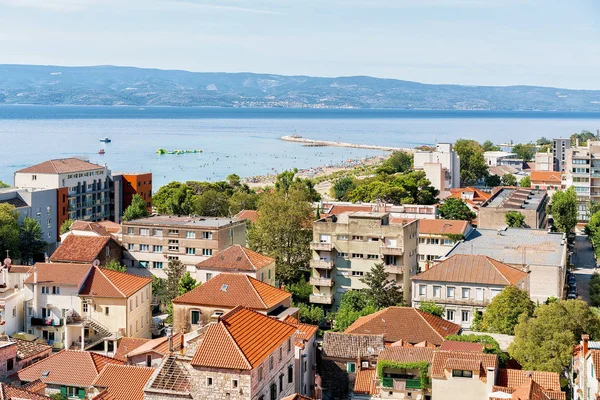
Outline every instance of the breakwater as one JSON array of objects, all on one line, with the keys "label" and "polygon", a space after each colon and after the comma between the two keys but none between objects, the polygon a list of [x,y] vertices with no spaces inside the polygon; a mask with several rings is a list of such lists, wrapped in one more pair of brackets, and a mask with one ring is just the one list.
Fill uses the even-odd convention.
[{"label": "breakwater", "polygon": [[297,136],[289,135],[280,137],[280,140],[292,142],[300,143],[306,146],[317,147],[325,146],[354,148],[367,149],[377,150],[384,151],[397,151],[414,152],[414,150],[409,148],[405,148],[386,146],[372,145],[351,143],[345,142],[331,141],[327,141],[307,139]]}]

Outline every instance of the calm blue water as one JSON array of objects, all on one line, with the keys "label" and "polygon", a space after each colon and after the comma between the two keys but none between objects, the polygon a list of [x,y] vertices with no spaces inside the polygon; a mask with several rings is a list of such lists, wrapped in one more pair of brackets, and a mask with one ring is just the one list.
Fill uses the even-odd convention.
[{"label": "calm blue water", "polygon": [[[14,170],[52,158],[84,156],[97,163],[106,163],[114,172],[153,171],[155,189],[171,180],[220,180],[232,172],[243,176],[260,175],[295,167],[305,168],[356,158],[383,154],[377,151],[328,147],[308,147],[279,140],[281,136],[296,133],[306,138],[407,147],[466,138],[499,142],[535,140],[540,137],[563,137],[585,129],[595,131],[600,128],[600,113],[547,113],[523,112],[363,110],[188,108],[168,107],[148,107],[56,106],[0,106],[0,141],[4,155],[0,159],[0,180],[12,183]],[[155,153],[158,148],[173,149],[203,149],[202,154],[160,156]],[[108,135],[113,143],[103,145],[98,139]],[[99,148],[105,148],[106,155],[98,155]]]}]

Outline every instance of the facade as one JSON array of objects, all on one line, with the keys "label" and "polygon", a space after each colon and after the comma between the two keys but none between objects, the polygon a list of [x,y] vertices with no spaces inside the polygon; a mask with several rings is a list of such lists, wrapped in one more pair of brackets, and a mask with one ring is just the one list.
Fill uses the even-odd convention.
[{"label": "facade", "polygon": [[114,239],[112,235],[104,236],[70,234],[64,239],[49,259],[53,262],[78,263],[92,263],[97,259],[101,265],[105,265],[109,262],[114,261],[120,262],[122,257],[122,246]]},{"label": "facade", "polygon": [[567,154],[571,146],[571,138],[559,138],[557,139],[553,139],[553,145],[552,149],[553,159],[553,163],[554,171],[563,172],[567,170],[566,164]]},{"label": "facade", "polygon": [[504,230],[490,229],[481,229],[473,230],[466,240],[459,243],[449,252],[447,256],[458,254],[472,254],[483,255],[498,261],[529,272],[529,288],[530,298],[534,301],[544,302],[550,297],[562,298],[568,259],[568,249],[565,235],[561,233],[550,233],[545,230],[509,228]]},{"label": "facade", "polygon": [[572,390],[572,399],[577,400],[594,399],[600,397],[600,385],[598,372],[600,372],[600,343],[590,341],[590,335],[584,334],[576,351],[574,354],[570,374]]},{"label": "facade", "polygon": [[200,282],[206,282],[215,276],[223,272],[245,274],[253,278],[271,285],[275,285],[275,259],[260,254],[240,245],[234,245],[220,251],[209,258],[196,264],[196,280]]},{"label": "facade", "polygon": [[580,146],[577,141],[577,145],[566,150],[566,159],[564,163],[562,186],[564,188],[574,187],[577,195],[578,203],[578,219],[580,223],[586,223],[589,219],[588,205],[590,201],[600,202],[600,141],[596,141],[588,140],[585,146]]},{"label": "facade", "polygon": [[139,194],[144,201],[149,212],[152,212],[152,172],[147,173],[114,173],[111,178],[113,186],[113,204],[115,219],[116,222],[120,222],[124,211],[131,203],[134,195]]},{"label": "facade", "polygon": [[546,172],[554,171],[554,154],[549,151],[545,153],[543,152],[537,152],[534,159],[535,165],[535,171]]},{"label": "facade", "polygon": [[318,326],[301,323],[295,318],[291,316],[287,316],[283,321],[293,326],[297,329],[297,334],[295,342],[295,389],[296,393],[307,396],[315,393],[315,380],[317,364],[317,348],[316,337]]},{"label": "facade", "polygon": [[4,263],[0,268],[0,335],[10,335],[23,331],[23,325],[24,313],[23,305],[25,298],[25,294],[23,282],[25,276],[30,267],[14,266],[10,264],[10,259],[6,259]]},{"label": "facade", "polygon": [[435,219],[438,215],[437,205],[430,205],[408,204],[399,205],[380,203],[362,203],[340,202],[326,202],[324,203],[315,203],[315,208],[319,209],[321,217],[325,218],[328,216],[351,212],[389,212],[394,219]]},{"label": "facade", "polygon": [[426,270],[436,260],[445,256],[452,247],[459,241],[464,239],[470,232],[473,228],[469,222],[465,221],[435,219],[437,220],[421,220],[419,223],[419,243],[418,247],[419,261],[419,267],[421,271]]},{"label": "facade", "polygon": [[326,310],[333,310],[338,306],[343,293],[348,290],[361,289],[367,287],[359,279],[377,263],[383,263],[391,279],[395,280],[404,291],[404,296],[407,301],[410,297],[410,279],[417,271],[417,246],[418,220],[408,222],[402,220],[395,224],[389,213],[371,212],[350,212],[323,218],[313,223],[313,240],[310,246],[314,253],[310,263],[312,271],[310,283],[313,287],[313,293],[310,297],[310,302],[324,305]]},{"label": "facade", "polygon": [[424,170],[427,177],[431,182],[432,186],[439,190],[441,197],[446,197],[445,193],[451,189],[460,187],[460,164],[458,155],[453,149],[451,143],[437,143],[435,151],[416,151],[414,154],[414,170]]},{"label": "facade", "polygon": [[166,278],[165,270],[170,260],[180,260],[192,275],[196,274],[196,264],[207,259],[219,251],[236,244],[245,245],[246,239],[246,221],[227,218],[201,217],[184,217],[160,215],[155,215],[150,217],[131,221],[122,221],[122,239],[125,252],[125,261],[128,266],[148,268],[151,273],[161,278]]},{"label": "facade", "polygon": [[295,313],[298,309],[290,309],[291,299],[290,293],[257,280],[245,274],[221,273],[187,293],[173,300],[173,327],[175,332],[190,332],[218,319],[219,317],[240,305],[266,315],[284,317]]},{"label": "facade", "polygon": [[547,229],[547,217],[546,210],[549,199],[546,191],[542,190],[507,188],[500,188],[492,197],[482,204],[478,212],[477,223],[479,228],[486,229],[501,229],[507,226],[505,218],[507,212],[516,211],[522,214],[525,218],[524,222],[526,228],[541,229]]},{"label": "facade", "polygon": [[532,171],[530,176],[531,184],[531,188],[538,190],[546,190],[550,194],[557,190],[560,190],[562,182],[561,179],[561,175],[559,172],[551,171]]},{"label": "facade", "polygon": [[[485,160],[488,166],[512,165],[510,164],[504,163],[504,161],[509,160],[516,160],[518,156],[516,153],[513,153],[501,151],[487,151],[483,153],[483,155]],[[521,164],[522,167],[522,160],[518,160]]]},{"label": "facade", "polygon": [[413,286],[413,295],[412,306],[418,309],[422,301],[432,302],[446,309],[445,319],[458,324],[464,329],[469,329],[476,315],[484,312],[486,305],[507,286],[511,285],[527,291],[527,272],[484,256],[462,254],[453,256],[437,264],[412,278]]}]

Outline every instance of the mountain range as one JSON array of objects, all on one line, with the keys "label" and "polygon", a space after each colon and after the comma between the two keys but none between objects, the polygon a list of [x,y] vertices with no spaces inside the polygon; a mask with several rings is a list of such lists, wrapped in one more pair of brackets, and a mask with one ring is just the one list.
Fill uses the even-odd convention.
[{"label": "mountain range", "polygon": [[0,68],[0,104],[71,105],[193,106],[242,107],[333,108],[379,108],[417,110],[452,110],[553,111],[600,111],[600,90],[576,90],[529,86],[478,86],[427,84],[408,81],[360,76],[330,78],[326,77],[293,76],[247,73],[210,73],[109,66],[70,67],[2,64]]}]

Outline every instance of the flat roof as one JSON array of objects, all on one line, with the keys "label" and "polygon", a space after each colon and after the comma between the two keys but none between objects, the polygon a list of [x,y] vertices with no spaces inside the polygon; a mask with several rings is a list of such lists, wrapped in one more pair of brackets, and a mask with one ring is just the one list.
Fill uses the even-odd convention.
[{"label": "flat roof", "polygon": [[508,228],[504,230],[490,229],[473,229],[465,240],[456,245],[447,255],[448,257],[457,254],[474,254],[485,255],[507,264],[520,265],[532,264],[537,265],[562,266],[566,262],[564,254],[566,245],[563,239],[564,233],[551,233],[544,230],[520,228]]},{"label": "flat roof", "polygon": [[217,228],[233,224],[246,223],[243,221],[235,220],[234,218],[214,217],[205,217],[199,216],[197,217],[183,216],[155,215],[145,218],[123,222],[125,224],[148,225],[169,225],[178,226],[201,227],[206,227]]},{"label": "flat roof", "polygon": [[502,188],[486,202],[481,207],[488,208],[522,209],[531,210],[536,210],[546,196],[546,191],[542,190],[522,189]]},{"label": "flat roof", "polygon": [[494,156],[498,157],[507,156],[517,155],[516,153],[501,151],[487,151],[483,153],[485,157],[486,156],[492,157]]}]

